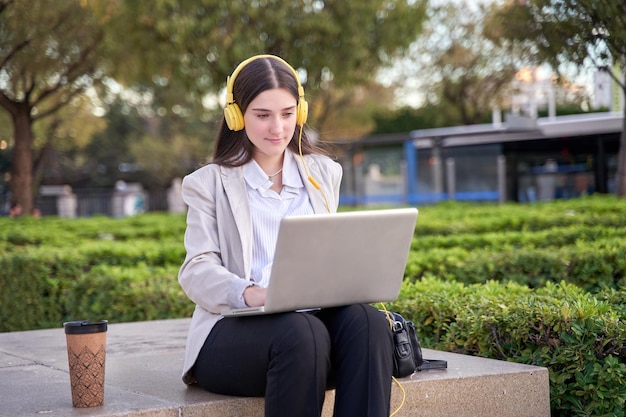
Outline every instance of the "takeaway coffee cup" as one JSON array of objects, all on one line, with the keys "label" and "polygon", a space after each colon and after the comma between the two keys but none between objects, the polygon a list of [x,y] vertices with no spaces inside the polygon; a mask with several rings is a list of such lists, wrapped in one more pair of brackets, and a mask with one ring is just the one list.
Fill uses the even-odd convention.
[{"label": "takeaway coffee cup", "polygon": [[104,395],[105,365],[107,321],[103,320],[99,322],[79,321],[65,322],[64,326],[66,337],[72,400],[73,406],[80,408],[99,406],[103,405]]}]

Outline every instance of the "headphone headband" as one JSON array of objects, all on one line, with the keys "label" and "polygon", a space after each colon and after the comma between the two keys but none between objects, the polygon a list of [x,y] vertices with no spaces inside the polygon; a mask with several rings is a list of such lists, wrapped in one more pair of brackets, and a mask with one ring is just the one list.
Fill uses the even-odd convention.
[{"label": "headphone headband", "polygon": [[251,62],[258,59],[267,58],[274,59],[284,64],[293,74],[297,84],[298,94],[298,101],[296,113],[296,124],[302,127],[306,121],[308,114],[308,104],[304,98],[304,89],[299,79],[298,74],[294,68],[284,60],[278,56],[267,54],[262,54],[251,57],[241,62],[235,69],[231,75],[227,77],[226,90],[226,106],[224,109],[224,114],[226,122],[229,128],[234,131],[242,130],[244,127],[243,115],[240,108],[235,102],[233,94],[233,87],[236,78],[243,68]]}]

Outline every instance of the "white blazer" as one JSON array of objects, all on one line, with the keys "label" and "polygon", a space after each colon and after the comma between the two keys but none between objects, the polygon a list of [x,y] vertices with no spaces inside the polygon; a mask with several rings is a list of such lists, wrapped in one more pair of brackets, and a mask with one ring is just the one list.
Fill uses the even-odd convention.
[{"label": "white blazer", "polygon": [[[252,223],[246,185],[242,167],[228,168],[210,163],[183,178],[182,189],[183,198],[188,207],[187,224],[184,241],[187,255],[179,271],[178,281],[189,298],[196,304],[187,339],[183,373],[183,381],[188,384],[196,383],[190,371],[209,333],[217,321],[221,319],[220,311],[229,308],[227,300],[249,285],[252,261]],[[342,168],[340,164],[323,155],[304,155],[309,174],[321,186],[331,211],[335,212],[338,206]],[[326,213],[327,209],[323,194],[308,179],[300,157],[296,156],[299,171],[315,213]]]}]

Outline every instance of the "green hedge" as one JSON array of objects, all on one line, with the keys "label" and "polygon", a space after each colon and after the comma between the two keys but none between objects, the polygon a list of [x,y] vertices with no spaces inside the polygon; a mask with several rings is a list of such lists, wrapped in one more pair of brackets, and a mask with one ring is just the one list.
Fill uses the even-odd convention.
[{"label": "green hedge", "polygon": [[[550,370],[551,407],[553,416],[624,416],[626,393],[625,333],[626,301],[626,200],[608,196],[531,204],[478,204],[451,202],[421,207],[400,299],[386,306],[404,314],[416,323],[424,347],[544,366]],[[0,332],[61,326],[64,320],[106,318],[112,322],[188,317],[194,308],[177,283],[177,271],[185,255],[182,242],[185,226],[184,215],[149,214],[124,219],[98,218],[65,220],[52,217],[14,219],[0,218]]]},{"label": "green hedge", "polygon": [[423,247],[414,248],[409,257],[406,273],[407,278],[414,281],[429,275],[435,275],[446,279],[468,283],[478,283],[493,280],[504,282],[513,281],[533,287],[543,286],[548,282],[558,282],[563,280],[575,284],[592,293],[606,287],[618,288],[626,284],[626,237],[609,236],[602,239],[576,242],[574,245],[537,247],[531,245],[516,247],[504,245],[498,247],[470,249],[462,246],[441,248],[434,246],[427,250]]},{"label": "green hedge", "polygon": [[113,322],[146,320],[190,316],[193,307],[177,283],[177,272],[185,254],[182,242],[185,225],[183,216],[151,215],[122,219],[103,218],[65,220],[52,217],[39,219],[0,219],[0,331],[11,331],[57,327],[68,320],[106,318]]},{"label": "green hedge", "polygon": [[[157,251],[154,243],[134,245],[122,245],[114,250],[114,245],[108,243],[102,247],[95,248],[89,246],[75,250],[56,250],[44,251],[39,249],[30,253],[17,253],[0,258],[0,285],[3,289],[0,296],[0,331],[10,331],[56,327],[69,320],[106,318],[113,322],[133,321],[190,316],[193,307],[177,283],[178,262],[170,263],[172,259],[180,260],[182,255],[179,247],[173,251],[166,246]],[[126,247],[128,256],[123,256]]]},{"label": "green hedge", "polygon": [[569,283],[547,283],[543,288],[533,289],[515,283],[503,284],[495,282],[471,285],[429,277],[417,282],[405,282],[399,300],[386,307],[404,314],[415,322],[423,345],[442,350],[547,367],[549,369],[552,416],[623,416],[626,399],[626,312],[624,308],[626,288],[619,291],[611,289],[595,297]]}]

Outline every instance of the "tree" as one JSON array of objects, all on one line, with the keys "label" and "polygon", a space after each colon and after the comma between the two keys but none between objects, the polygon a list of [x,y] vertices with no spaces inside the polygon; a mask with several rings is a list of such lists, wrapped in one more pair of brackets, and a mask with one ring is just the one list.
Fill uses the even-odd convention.
[{"label": "tree", "polygon": [[82,94],[57,112],[44,120],[39,120],[34,126],[34,134],[37,139],[34,142],[34,152],[36,156],[33,168],[33,187],[37,188],[38,184],[44,183],[48,185],[84,185],[88,179],[86,168],[87,162],[90,155],[87,148],[93,137],[106,128],[106,119],[99,116],[101,114],[88,95]]},{"label": "tree", "polygon": [[325,124],[334,106],[345,106],[345,97],[358,85],[365,85],[375,77],[379,68],[392,62],[393,57],[401,56],[420,31],[425,14],[426,0],[363,0],[357,1],[265,0],[252,2],[239,0],[171,0],[155,2],[123,1],[122,18],[117,21],[118,29],[110,32],[110,43],[125,46],[117,49],[113,76],[129,88],[139,84],[150,89],[158,82],[164,82],[176,90],[178,85],[198,102],[208,94],[217,94],[236,64],[254,54],[267,53],[279,55],[292,64],[299,72],[306,91],[310,109],[309,122],[322,132],[334,130]]},{"label": "tree", "polygon": [[0,107],[10,115],[13,127],[13,146],[10,185],[13,200],[20,204],[27,214],[32,210],[34,194],[33,185],[33,171],[36,158],[33,154],[34,145],[33,123],[55,114],[88,88],[98,76],[98,49],[102,39],[101,22],[96,21],[91,9],[77,0],[40,0],[33,2],[4,0],[0,5]]},{"label": "tree", "polygon": [[188,120],[171,112],[166,112],[160,108],[160,100],[155,99],[157,108],[151,109],[133,107],[118,97],[115,101],[108,105],[105,129],[96,133],[87,147],[84,169],[89,173],[89,184],[102,187],[112,187],[117,180],[142,183],[148,189],[164,189],[170,185],[173,178],[183,176],[205,162],[209,154],[209,143],[205,136],[206,126],[196,119]]},{"label": "tree", "polygon": [[[489,25],[494,39],[499,39],[504,45],[524,51],[525,55],[534,56],[538,62],[548,62],[558,71],[562,65],[573,64],[580,68],[590,63],[599,70],[608,72],[626,96],[626,2],[609,0],[517,0],[506,3],[501,8],[496,8],[489,18]],[[626,106],[623,107],[624,123],[622,130],[618,160],[617,185],[616,194],[626,198]]]},{"label": "tree", "polygon": [[439,27],[434,27],[428,41],[423,45],[431,49],[424,52],[431,55],[432,62],[426,68],[426,74],[430,74],[432,94],[428,100],[438,106],[453,124],[467,125],[481,123],[490,118],[494,108],[504,108],[507,98],[507,93],[519,64],[507,53],[484,36],[482,23],[485,10],[481,8],[473,10],[466,4],[460,4],[435,9],[436,17],[434,21],[439,23]]},{"label": "tree", "polygon": [[359,86],[319,90],[316,94],[316,103],[322,103],[323,107],[317,109],[316,129],[324,140],[330,142],[348,141],[357,140],[370,133],[375,128],[375,118],[377,114],[392,106],[394,102],[394,93],[393,89],[383,86],[373,80],[365,84]]},{"label": "tree", "polygon": [[437,107],[438,119],[445,119],[444,126],[477,124],[490,119],[494,107],[505,108],[509,87],[520,64],[508,52],[483,35],[484,28],[483,21],[487,6],[478,6],[474,3],[467,1],[430,8],[423,34],[411,47],[407,58],[400,63],[401,71],[395,82],[406,96],[413,96],[412,102],[408,102],[414,107]]},{"label": "tree", "polygon": [[389,109],[379,112],[374,115],[374,127],[370,134],[406,133],[415,130],[437,128],[448,127],[452,125],[449,115],[444,114],[443,109],[439,106],[432,106],[428,105],[417,108],[408,105],[398,109]]}]

